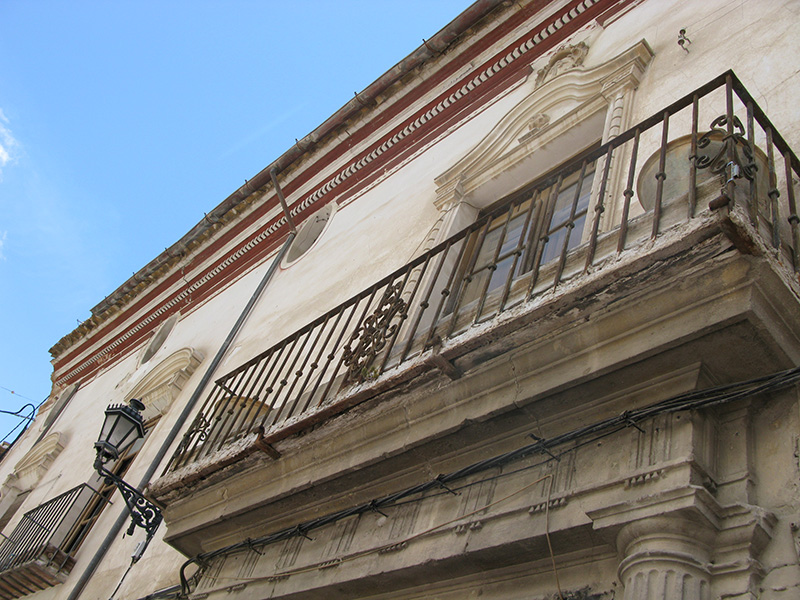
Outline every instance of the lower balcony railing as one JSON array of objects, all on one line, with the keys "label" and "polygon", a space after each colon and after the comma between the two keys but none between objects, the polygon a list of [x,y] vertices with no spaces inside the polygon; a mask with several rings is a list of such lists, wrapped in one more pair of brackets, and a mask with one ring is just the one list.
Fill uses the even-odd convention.
[{"label": "lower balcony railing", "polygon": [[797,272],[800,243],[794,184],[800,172],[798,159],[733,73],[729,71],[610,141],[584,153],[514,196],[493,212],[216,381],[201,410],[173,456],[169,468],[173,470],[211,454],[247,434],[283,428],[305,416],[330,410],[337,395],[405,364],[439,344],[582,275],[603,267],[609,258],[662,235],[675,226],[719,208],[736,205],[744,207],[753,227],[781,260]]},{"label": "lower balcony railing", "polygon": [[63,582],[74,565],[73,555],[83,538],[86,528],[82,526],[89,520],[86,512],[97,506],[92,501],[98,493],[89,486],[82,484],[25,513],[9,536],[3,536],[3,542],[0,548],[0,599],[18,598]]}]

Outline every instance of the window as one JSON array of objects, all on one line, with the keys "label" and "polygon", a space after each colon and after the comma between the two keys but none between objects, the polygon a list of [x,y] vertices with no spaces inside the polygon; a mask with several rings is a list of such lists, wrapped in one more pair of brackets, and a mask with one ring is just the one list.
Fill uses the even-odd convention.
[{"label": "window", "polygon": [[287,267],[295,262],[311,249],[324,232],[333,216],[335,209],[335,203],[331,202],[320,209],[306,220],[300,227],[295,238],[290,246],[284,259],[282,266]]},{"label": "window", "polygon": [[[88,503],[77,520],[62,546],[62,550],[67,554],[74,555],[99,517],[106,505],[111,503],[111,498],[117,487],[112,483],[106,483],[104,479],[98,475],[94,475],[87,485],[97,492]],[[122,454],[111,466],[107,467],[109,471],[120,477],[124,476],[139,451],[143,446],[158,419],[157,417],[145,423],[145,436],[139,439]]]},{"label": "window", "polygon": [[556,184],[551,191],[555,198],[552,214],[544,231],[543,237],[545,241],[540,260],[540,264],[546,264],[579,245],[583,234],[591,192],[594,170],[592,165],[580,179],[580,173],[568,177]]},{"label": "window", "polygon": [[63,391],[53,405],[46,417],[39,436],[36,443],[40,442],[46,435],[52,425],[72,398],[76,393],[78,389],[78,384],[72,384]]},{"label": "window", "polygon": [[464,256],[458,277],[461,292],[452,296],[448,314],[456,309],[473,313],[476,321],[496,307],[502,310],[510,296],[514,294],[515,282],[528,273],[534,278],[540,271],[550,269],[559,261],[563,262],[569,252],[579,246],[584,237],[594,175],[594,163],[564,174],[551,175],[535,183],[489,210],[484,223],[467,237]]},{"label": "window", "polygon": [[174,314],[164,321],[146,348],[141,359],[140,364],[143,364],[149,361],[161,348],[177,323],[180,316],[179,314]]}]

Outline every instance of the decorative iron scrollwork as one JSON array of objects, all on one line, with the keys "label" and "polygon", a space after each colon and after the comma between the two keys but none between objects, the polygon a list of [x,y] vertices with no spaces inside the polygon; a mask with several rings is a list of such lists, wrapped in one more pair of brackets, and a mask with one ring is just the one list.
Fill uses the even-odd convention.
[{"label": "decorative iron scrollwork", "polygon": [[211,425],[210,421],[206,419],[204,413],[199,413],[193,422],[190,428],[185,434],[175,451],[173,455],[173,462],[178,457],[182,456],[188,449],[193,441],[196,439],[201,442],[207,438]]},{"label": "decorative iron scrollwork", "polygon": [[378,377],[377,369],[373,367],[373,362],[386,345],[388,339],[394,335],[407,315],[408,304],[401,298],[403,287],[402,281],[386,288],[376,309],[353,334],[343,352],[343,362],[348,368],[344,378],[344,383],[362,382]]},{"label": "decorative iron scrollwork", "polygon": [[[753,148],[745,136],[745,128],[738,117],[733,116],[733,133],[729,135],[727,130],[728,120],[727,115],[719,115],[710,125],[711,129],[699,138],[697,144],[698,149],[710,148],[712,141],[718,141],[721,137],[721,145],[714,156],[700,155],[696,156],[696,165],[698,169],[708,168],[712,173],[721,175],[730,179],[742,176],[751,181],[755,178],[757,167],[755,163]],[[726,174],[725,169],[730,167],[730,172]]]},{"label": "decorative iron scrollwork", "polygon": [[162,520],[162,515],[160,509],[155,505],[146,499],[138,490],[129,485],[121,479],[111,474],[106,474],[106,482],[115,484],[122,496],[131,514],[131,523],[127,532],[131,536],[137,526],[145,529],[148,540],[152,537]]}]

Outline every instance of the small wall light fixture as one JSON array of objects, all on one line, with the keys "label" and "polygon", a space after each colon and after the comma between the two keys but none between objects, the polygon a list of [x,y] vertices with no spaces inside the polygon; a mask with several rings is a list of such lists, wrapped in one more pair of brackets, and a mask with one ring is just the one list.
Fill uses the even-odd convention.
[{"label": "small wall light fixture", "polygon": [[131,523],[127,532],[130,536],[138,525],[146,530],[147,537],[141,548],[137,548],[137,553],[140,557],[163,519],[160,508],[145,498],[141,492],[110,471],[105,466],[109,461],[116,460],[134,443],[145,435],[141,411],[145,409],[145,405],[138,399],[131,399],[128,404],[110,405],[105,411],[105,418],[99,438],[94,444],[97,454],[94,464],[95,471],[109,484],[113,484],[117,487],[125,502],[131,515]]}]

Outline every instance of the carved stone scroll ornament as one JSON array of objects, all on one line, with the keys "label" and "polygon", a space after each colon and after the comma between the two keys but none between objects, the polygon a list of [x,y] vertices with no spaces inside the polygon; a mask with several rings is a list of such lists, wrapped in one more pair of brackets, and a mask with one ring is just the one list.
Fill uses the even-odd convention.
[{"label": "carved stone scroll ornament", "polygon": [[550,116],[545,113],[538,113],[527,122],[527,132],[518,140],[520,144],[522,144],[542,133],[550,124]]},{"label": "carved stone scroll ornament", "polygon": [[407,304],[401,297],[403,286],[401,281],[386,289],[376,309],[353,334],[343,353],[343,362],[348,368],[345,376],[344,383],[360,383],[370,379],[374,379],[378,374],[373,367],[373,362],[386,345],[387,339],[393,336],[407,315]]},{"label": "carved stone scroll ornament", "polygon": [[579,42],[578,44],[561,46],[551,57],[546,66],[538,70],[535,85],[536,89],[547,81],[554,78],[560,74],[573,69],[582,65],[589,49],[588,45],[584,42]]},{"label": "carved stone scroll ornament", "polygon": [[528,121],[527,127],[530,132],[537,132],[545,128],[550,122],[550,118],[548,114],[543,113],[539,113]]},{"label": "carved stone scroll ornament", "polygon": [[[721,115],[712,121],[710,130],[699,138],[697,144],[698,150],[707,149],[711,152],[717,151],[712,155],[697,154],[696,165],[698,169],[708,168],[710,172],[732,178],[743,176],[751,181],[755,178],[757,167],[755,163],[753,148],[745,136],[745,129],[738,117],[733,116],[733,133],[729,136],[727,128],[729,118],[725,115]],[[719,144],[712,145],[712,142],[722,140]],[[731,170],[726,174],[725,169]]]}]

